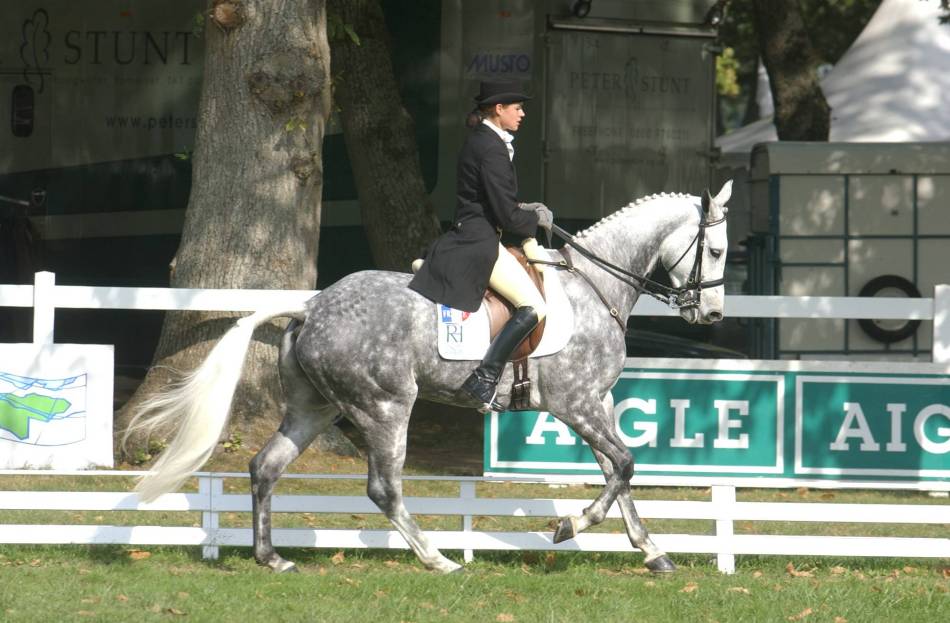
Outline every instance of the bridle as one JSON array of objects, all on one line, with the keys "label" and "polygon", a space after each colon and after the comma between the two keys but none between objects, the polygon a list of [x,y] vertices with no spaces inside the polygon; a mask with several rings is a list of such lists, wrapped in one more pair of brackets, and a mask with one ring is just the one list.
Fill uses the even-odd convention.
[{"label": "bridle", "polygon": [[707,220],[705,211],[701,211],[697,232],[690,244],[676,262],[665,270],[669,272],[676,268],[682,261],[693,246],[698,245],[692,268],[685,284],[679,288],[669,288],[671,298],[675,298],[675,302],[670,300],[670,306],[674,308],[695,307],[699,305],[700,294],[703,289],[716,287],[724,284],[724,278],[708,281],[701,281],[703,260],[705,245],[705,229],[723,223],[726,219],[725,215],[714,221]]},{"label": "bridle", "polygon": [[[556,225],[552,225],[552,231],[561,238],[572,248],[603,270],[615,278],[675,309],[694,308],[699,306],[702,290],[719,286],[724,284],[724,278],[702,282],[703,257],[706,241],[705,229],[726,222],[726,216],[712,221],[707,220],[706,211],[701,209],[697,231],[692,240],[679,258],[667,271],[671,271],[679,265],[695,244],[697,249],[692,267],[686,282],[680,287],[667,286],[644,276],[626,270],[598,256],[579,243],[576,237]],[[609,303],[589,277],[576,268],[565,247],[559,250],[564,259],[558,262],[532,260],[528,262],[558,267],[580,275],[594,290],[624,331],[626,330],[625,319],[619,318],[619,311]]]}]

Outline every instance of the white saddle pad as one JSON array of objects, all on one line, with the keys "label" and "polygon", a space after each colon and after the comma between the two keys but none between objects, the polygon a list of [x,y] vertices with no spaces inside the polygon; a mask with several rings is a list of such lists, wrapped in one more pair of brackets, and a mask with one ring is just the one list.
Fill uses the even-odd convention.
[{"label": "white saddle pad", "polygon": [[[445,359],[454,360],[481,360],[487,351],[490,341],[489,315],[483,301],[478,311],[473,313],[465,312],[440,304],[436,304],[438,309],[438,347],[440,356]],[[574,322],[573,310],[567,298],[559,277],[559,271],[551,267],[545,273],[544,278],[547,312],[545,329],[540,343],[530,357],[534,358],[553,354],[561,350],[568,342],[573,334]]]}]

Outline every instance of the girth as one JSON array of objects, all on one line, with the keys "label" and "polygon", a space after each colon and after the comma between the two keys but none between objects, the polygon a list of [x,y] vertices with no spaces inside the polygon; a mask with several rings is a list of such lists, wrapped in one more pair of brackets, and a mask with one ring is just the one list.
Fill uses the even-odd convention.
[{"label": "girth", "polygon": [[[493,339],[513,314],[515,309],[509,301],[490,288],[486,292],[484,299],[490,322],[490,338]],[[536,349],[542,338],[546,321],[542,320],[538,325],[510,356],[509,361],[515,362],[526,360],[532,352]],[[518,261],[522,268],[526,271],[541,294],[545,298],[542,276],[535,266],[531,265],[521,249],[516,246],[507,246],[506,248]]]}]

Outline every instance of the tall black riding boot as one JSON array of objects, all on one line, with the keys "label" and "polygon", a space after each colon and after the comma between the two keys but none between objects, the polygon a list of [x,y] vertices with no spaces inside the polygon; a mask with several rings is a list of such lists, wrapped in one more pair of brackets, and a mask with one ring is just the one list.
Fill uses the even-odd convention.
[{"label": "tall black riding boot", "polygon": [[502,328],[490,345],[483,360],[462,385],[462,389],[481,402],[483,410],[499,411],[504,407],[495,401],[496,387],[505,365],[512,353],[537,325],[539,321],[538,316],[533,307],[525,306],[517,309],[513,315]]}]

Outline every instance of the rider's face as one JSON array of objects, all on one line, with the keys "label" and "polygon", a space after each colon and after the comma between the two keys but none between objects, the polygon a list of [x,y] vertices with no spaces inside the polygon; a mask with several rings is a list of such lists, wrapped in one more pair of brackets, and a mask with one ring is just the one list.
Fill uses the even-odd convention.
[{"label": "rider's face", "polygon": [[510,104],[498,104],[495,108],[495,112],[500,126],[503,130],[510,131],[517,131],[525,114],[521,102]]}]

